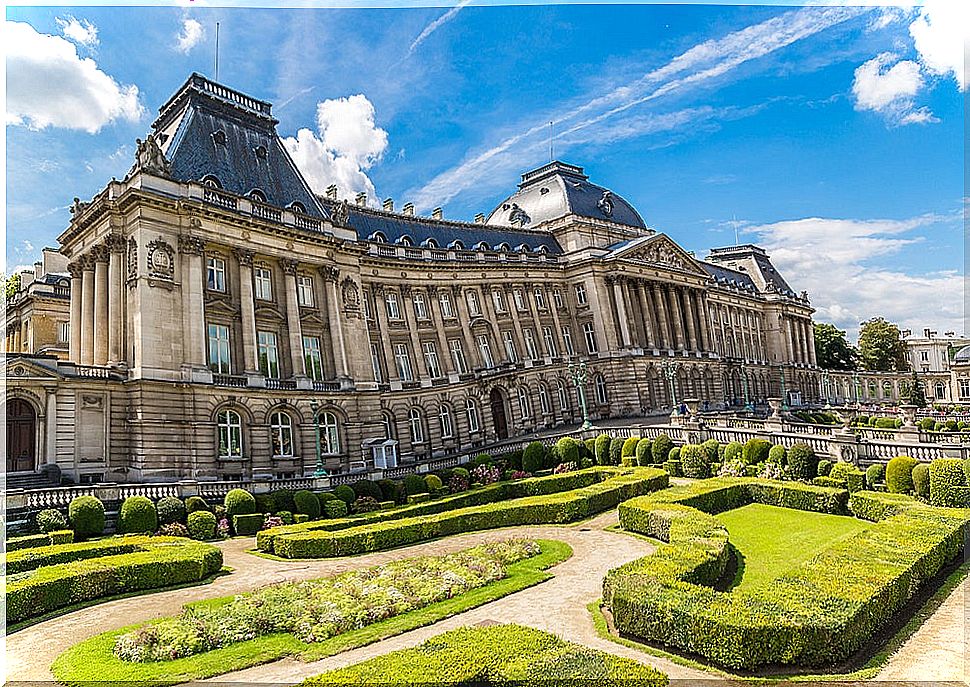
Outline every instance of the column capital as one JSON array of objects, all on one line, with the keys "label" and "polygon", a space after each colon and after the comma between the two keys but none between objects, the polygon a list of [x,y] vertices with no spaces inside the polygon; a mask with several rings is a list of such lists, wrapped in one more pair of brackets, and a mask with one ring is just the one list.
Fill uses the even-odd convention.
[{"label": "column capital", "polygon": [[279,261],[283,274],[295,276],[299,267],[299,263],[297,260],[289,258],[281,258]]},{"label": "column capital", "polygon": [[110,256],[110,252],[107,247],[108,246],[102,244],[93,247],[89,253],[90,258],[96,262],[108,262]]},{"label": "column capital", "polygon": [[203,254],[205,242],[202,238],[193,236],[184,235],[179,237],[178,242],[178,249],[180,254],[199,255]]},{"label": "column capital", "polygon": [[327,281],[336,282],[339,278],[339,269],[331,265],[327,265],[317,268],[322,277]]},{"label": "column capital", "polygon": [[127,244],[127,242],[123,236],[119,234],[112,234],[105,238],[105,245],[110,252],[115,253],[121,253],[125,251]]},{"label": "column capital", "polygon": [[95,267],[95,260],[91,254],[85,254],[87,255],[80,256],[76,262],[76,263],[82,271],[93,271]]},{"label": "column capital", "polygon": [[255,252],[251,250],[239,248],[233,248],[232,252],[241,266],[247,266],[251,267],[253,264]]},{"label": "column capital", "polygon": [[451,284],[451,290],[452,294],[457,298],[459,298],[463,295],[464,289],[463,285],[457,284]]},{"label": "column capital", "polygon": [[70,274],[72,278],[78,278],[82,276],[83,271],[83,267],[82,260],[80,259],[75,261],[68,264],[67,269]]},{"label": "column capital", "polygon": [[399,286],[399,290],[402,296],[406,298],[411,294],[412,288],[409,284],[402,284]]}]

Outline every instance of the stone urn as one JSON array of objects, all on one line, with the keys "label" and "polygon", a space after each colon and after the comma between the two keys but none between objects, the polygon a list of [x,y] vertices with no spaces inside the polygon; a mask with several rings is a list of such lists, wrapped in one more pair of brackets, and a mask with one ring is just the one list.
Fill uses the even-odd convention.
[{"label": "stone urn", "polygon": [[909,404],[902,404],[898,407],[903,419],[903,428],[909,429],[915,427],[916,412],[919,408],[915,405]]},{"label": "stone urn", "polygon": [[699,399],[695,398],[684,399],[683,403],[687,406],[688,410],[688,415],[691,417],[696,417],[699,409],[700,403]]},{"label": "stone urn", "polygon": [[767,401],[771,411],[770,416],[771,418],[779,420],[782,418],[781,413],[782,399],[779,397],[768,397]]}]

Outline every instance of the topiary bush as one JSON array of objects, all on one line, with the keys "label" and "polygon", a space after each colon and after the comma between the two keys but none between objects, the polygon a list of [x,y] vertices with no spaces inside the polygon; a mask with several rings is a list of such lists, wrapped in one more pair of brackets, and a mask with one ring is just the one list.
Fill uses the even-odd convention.
[{"label": "topiary bush", "polygon": [[204,541],[214,539],[217,523],[215,515],[207,510],[198,510],[189,513],[187,517],[187,527],[190,537],[195,540]]},{"label": "topiary bush", "polygon": [[794,478],[807,480],[815,477],[818,473],[818,459],[815,454],[813,449],[807,444],[800,442],[794,444],[789,448],[787,458],[789,466],[789,471]]},{"label": "topiary bush", "polygon": [[359,514],[373,512],[381,510],[380,503],[372,497],[368,497],[361,497],[356,500],[353,505],[353,512]]},{"label": "topiary bush", "polygon": [[755,465],[766,461],[771,447],[771,443],[765,439],[757,437],[753,437],[744,444],[741,457],[743,462],[747,465]]},{"label": "topiary bush", "polygon": [[327,519],[332,519],[346,517],[349,511],[349,506],[345,501],[339,498],[335,498],[324,503],[324,513]]},{"label": "topiary bush", "polygon": [[597,436],[595,440],[595,446],[594,450],[596,463],[600,465],[610,465],[610,447],[611,441],[610,436],[604,433]]},{"label": "topiary bush", "polygon": [[772,446],[768,454],[768,462],[781,466],[786,464],[787,460],[787,449],[782,445],[778,444]]},{"label": "topiary bush", "polygon": [[661,434],[653,441],[652,450],[653,463],[657,464],[666,462],[673,447],[673,443],[669,436],[665,434]]},{"label": "topiary bush", "polygon": [[[336,498],[344,502],[348,507],[355,501],[357,497],[353,489],[348,485],[339,485],[334,490],[334,494]],[[409,475],[409,477],[415,477],[420,481],[422,485],[424,484],[423,479],[416,475]],[[408,483],[406,479],[404,483]]]},{"label": "topiary bush", "polygon": [[306,515],[311,519],[315,519],[319,517],[321,512],[320,502],[316,496],[308,490],[300,490],[295,492],[293,497],[297,513]]},{"label": "topiary bush", "polygon": [[910,493],[914,488],[912,472],[918,461],[908,456],[902,455],[894,458],[889,461],[886,467],[885,478],[887,486],[887,490],[891,493]]},{"label": "topiary bush", "polygon": [[652,441],[647,438],[641,438],[637,443],[635,454],[637,465],[642,466],[646,466],[652,463]]},{"label": "topiary bush", "polygon": [[919,428],[923,431],[933,431],[935,425],[935,421],[932,417],[927,417],[921,419],[918,424]]},{"label": "topiary bush", "polygon": [[709,463],[717,462],[721,444],[715,439],[709,439],[701,444],[707,455]]},{"label": "topiary bush", "polygon": [[[424,478],[428,490],[432,493],[442,488],[443,484],[441,478],[434,474],[427,474]],[[360,510],[355,512],[361,512]]]},{"label": "topiary bush", "polygon": [[914,490],[917,496],[924,498],[929,498],[930,494],[930,483],[929,464],[923,463],[919,463],[913,468],[912,475]]},{"label": "topiary bush", "polygon": [[679,458],[684,476],[692,478],[706,478],[710,476],[710,462],[708,452],[700,445],[689,444],[682,447],[679,452]]},{"label": "topiary bush", "polygon": [[392,501],[396,503],[401,503],[405,499],[403,484],[399,481],[385,478],[385,479],[378,480],[377,484],[380,489],[382,497],[382,501]]},{"label": "topiary bush", "polygon": [[589,438],[580,443],[581,459],[587,459],[595,463],[595,450],[596,438]]},{"label": "topiary bush", "polygon": [[224,504],[227,516],[231,519],[233,516],[240,515],[256,514],[256,504],[255,499],[247,490],[236,488],[229,491],[225,497]]},{"label": "topiary bush", "polygon": [[936,506],[959,508],[965,508],[970,507],[970,490],[967,486],[967,482],[962,460],[942,457],[931,462],[929,469],[930,485],[929,490],[931,503]]},{"label": "topiary bush", "polygon": [[680,461],[680,455],[681,447],[674,446],[668,453],[668,461]]},{"label": "topiary bush", "polygon": [[870,466],[866,469],[865,478],[867,488],[873,488],[876,484],[884,481],[885,475],[885,466],[877,463]]},{"label": "topiary bush", "polygon": [[543,469],[543,466],[546,455],[546,448],[541,442],[535,441],[528,444],[523,453],[522,462],[522,469],[526,472],[535,473]]},{"label": "topiary bush", "polygon": [[[231,520],[234,533],[239,536],[254,536],[262,527],[267,516],[261,513],[253,513],[233,515]],[[289,511],[281,512],[277,515],[284,524],[287,521],[281,516],[285,513],[289,514],[289,518],[292,522],[292,515]]]},{"label": "topiary bush", "polygon": [[199,511],[209,511],[211,510],[208,504],[202,496],[191,496],[186,499],[185,504],[187,514]]},{"label": "topiary bush", "polygon": [[117,527],[118,532],[122,534],[145,533],[151,533],[156,531],[158,526],[157,510],[151,500],[143,496],[132,496],[125,499],[120,508]]},{"label": "topiary bush", "polygon": [[403,481],[405,493],[409,496],[428,493],[428,487],[426,482],[420,475],[414,474],[410,474],[405,477]]},{"label": "topiary bush", "polygon": [[563,437],[557,441],[556,446],[560,459],[561,463],[575,463],[578,465],[581,458],[580,451],[580,443],[571,437]]},{"label": "topiary bush", "polygon": [[636,447],[640,438],[631,436],[623,442],[621,453],[621,458],[635,457]]},{"label": "topiary bush", "polygon": [[77,496],[69,503],[68,518],[71,526],[74,531],[76,540],[103,534],[105,525],[105,511],[103,503],[94,496]]},{"label": "topiary bush", "polygon": [[622,453],[625,442],[622,438],[612,438],[610,445],[610,465],[620,465],[622,461]]},{"label": "topiary bush", "polygon": [[276,512],[287,511],[292,513],[296,508],[294,499],[295,491],[291,489],[277,489],[272,491],[268,495],[272,503],[271,511]]},{"label": "topiary bush", "polygon": [[176,523],[185,523],[187,513],[186,506],[180,499],[171,496],[161,497],[156,506],[158,521],[159,526]]},{"label": "topiary bush", "polygon": [[46,534],[55,531],[67,530],[68,525],[67,518],[59,511],[55,509],[44,509],[37,513],[35,517],[35,522],[39,531]]},{"label": "topiary bush", "polygon": [[379,501],[383,498],[381,489],[377,483],[366,479],[361,479],[350,486],[355,493],[356,498],[369,497]]},{"label": "topiary bush", "polygon": [[833,465],[832,461],[826,460],[819,460],[817,468],[817,476],[828,477]]},{"label": "topiary bush", "polygon": [[725,446],[724,452],[722,458],[724,463],[741,459],[741,454],[743,450],[743,446],[740,442],[732,441]]}]

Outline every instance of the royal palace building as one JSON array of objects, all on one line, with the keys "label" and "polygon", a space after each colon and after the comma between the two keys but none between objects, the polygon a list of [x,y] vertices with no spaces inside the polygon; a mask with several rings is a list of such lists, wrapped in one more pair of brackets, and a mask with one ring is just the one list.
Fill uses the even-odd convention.
[{"label": "royal palace building", "polygon": [[[447,455],[583,420],[582,395],[593,421],[666,412],[688,397],[714,409],[787,393],[790,402],[819,398],[819,390],[808,295],[793,290],[758,246],[715,248],[703,261],[648,225],[623,197],[591,182],[581,167],[555,161],[523,174],[517,189],[488,215],[467,223],[415,215],[414,205],[371,207],[363,194],[344,200],[334,186],[318,196],[303,178],[278,137],[270,105],[194,74],[160,110],[130,172],[86,202],[76,201],[58,251],[8,306],[6,338],[8,473],[34,473],[51,464],[78,481],[148,481],[181,478],[296,476],[313,471],[318,449],[327,471]],[[585,363],[585,381],[576,385],[577,363]]]}]

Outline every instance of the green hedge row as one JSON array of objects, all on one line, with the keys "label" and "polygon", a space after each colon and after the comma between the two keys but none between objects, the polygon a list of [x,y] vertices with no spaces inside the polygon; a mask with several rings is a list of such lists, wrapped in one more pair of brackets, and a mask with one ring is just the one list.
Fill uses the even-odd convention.
[{"label": "green hedge row", "polygon": [[574,522],[603,511],[633,497],[667,487],[670,479],[666,472],[650,468],[611,471],[612,477],[589,486],[565,492],[520,498],[500,503],[493,503],[440,513],[361,525],[333,531],[314,531],[277,535],[272,539],[273,553],[284,558],[326,558],[376,551],[466,532],[510,526]]},{"label": "green hedge row", "polygon": [[531,496],[539,496],[588,487],[617,473],[617,469],[610,467],[596,467],[562,474],[531,478],[510,482],[502,482],[432,501],[428,500],[388,511],[377,511],[353,518],[344,517],[273,528],[257,533],[257,547],[264,552],[273,552],[273,541],[277,536],[321,530],[332,531],[361,525],[432,514]]},{"label": "green hedge row", "polygon": [[531,628],[513,625],[499,625],[488,627],[465,627],[435,636],[418,646],[393,652],[347,667],[327,672],[304,681],[299,687],[327,687],[334,685],[431,685],[438,687],[454,687],[464,685],[594,685],[606,687],[665,687],[670,683],[666,675],[639,662],[563,641],[552,634]]},{"label": "green hedge row", "polygon": [[[873,517],[885,517],[855,537],[833,544],[808,562],[795,567],[758,591],[717,592],[710,586],[723,575],[728,559],[727,531],[703,507],[721,508],[734,502],[761,497],[766,492],[749,489],[756,480],[735,480],[736,486],[721,481],[706,488],[703,482],[672,496],[672,490],[620,505],[622,526],[669,542],[651,555],[610,571],[604,580],[604,600],[610,605],[618,631],[677,647],[729,668],[750,669],[767,664],[825,665],[843,660],[863,646],[913,595],[921,583],[935,575],[960,553],[970,520],[966,512],[941,509],[915,504],[901,507],[889,498],[881,514],[874,504],[887,495],[864,492],[853,494],[854,509]],[[788,490],[782,500],[836,508],[848,494],[797,495]],[[803,490],[839,491],[801,485]]]},{"label": "green hedge row", "polygon": [[[17,623],[77,603],[124,593],[198,581],[218,571],[222,566],[222,551],[213,546],[181,538],[163,537],[124,537],[85,544],[73,544],[48,547],[48,551],[37,549],[22,552],[36,552],[42,555],[32,559],[30,568],[22,568],[24,573],[7,577],[6,594],[7,623]],[[100,557],[91,557],[92,551],[98,551],[100,546]],[[11,559],[8,554],[8,574]],[[119,546],[126,550],[118,553]]]},{"label": "green hedge row", "polygon": [[73,542],[73,531],[69,530],[55,530],[47,533],[31,535],[11,538],[6,540],[6,552],[11,552],[24,549],[43,547],[59,544],[67,544]]}]

